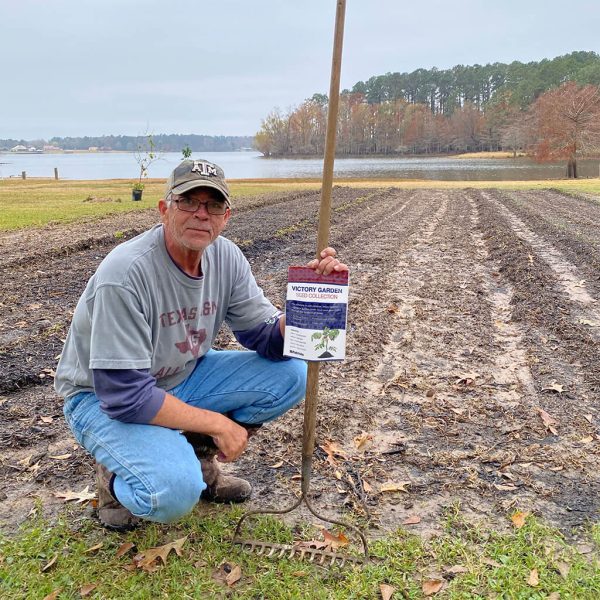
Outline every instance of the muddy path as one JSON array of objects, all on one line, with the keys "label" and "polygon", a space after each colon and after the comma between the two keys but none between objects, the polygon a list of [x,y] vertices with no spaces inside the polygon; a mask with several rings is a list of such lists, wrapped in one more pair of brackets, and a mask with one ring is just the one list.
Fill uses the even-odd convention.
[{"label": "muddy path", "polygon": [[[597,475],[600,465],[600,288],[598,278],[600,204],[592,200],[568,198],[552,191],[500,193],[496,191],[361,189],[339,187],[334,190],[330,241],[352,268],[347,361],[321,366],[317,444],[312,485],[317,506],[330,515],[348,512],[370,523],[372,534],[397,528],[407,516],[418,515],[422,521],[411,528],[427,536],[439,530],[443,513],[459,506],[473,517],[500,529],[507,524],[507,512],[515,508],[532,511],[569,533],[600,516],[600,486]],[[102,257],[116,244],[156,222],[156,213],[150,211],[126,217],[0,236],[0,265],[5,283],[0,296],[0,528],[11,532],[41,500],[42,510],[52,516],[64,505],[54,493],[93,487],[91,462],[66,431],[61,415],[62,403],[51,389],[52,372],[77,298]],[[242,203],[225,234],[242,246],[262,287],[274,302],[283,306],[287,265],[304,263],[314,252],[319,195],[314,191],[294,195],[265,197]],[[253,506],[286,505],[299,485],[302,406],[262,430],[232,470],[248,476],[254,484]],[[230,333],[224,329],[218,337],[218,347],[237,347]],[[91,516],[91,506],[75,509]]]}]

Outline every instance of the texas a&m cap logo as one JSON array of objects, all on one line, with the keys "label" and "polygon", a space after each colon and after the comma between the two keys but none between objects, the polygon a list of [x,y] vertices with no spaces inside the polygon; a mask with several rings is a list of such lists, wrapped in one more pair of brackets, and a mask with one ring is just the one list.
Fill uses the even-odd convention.
[{"label": "texas a&m cap logo", "polygon": [[182,194],[196,188],[205,187],[209,187],[215,189],[221,193],[228,205],[230,205],[229,190],[225,180],[225,176],[223,170],[217,165],[205,160],[185,160],[176,167],[167,180],[165,197],[172,193],[178,195]]}]

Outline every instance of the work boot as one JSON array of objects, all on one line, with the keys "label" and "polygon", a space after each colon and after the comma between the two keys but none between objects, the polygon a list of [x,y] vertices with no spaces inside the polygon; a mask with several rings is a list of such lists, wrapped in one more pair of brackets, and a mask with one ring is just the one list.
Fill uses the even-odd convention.
[{"label": "work boot", "polygon": [[107,468],[100,463],[96,462],[95,466],[98,497],[97,511],[100,522],[105,528],[118,531],[126,531],[134,529],[140,524],[141,518],[134,516],[131,512],[118,502],[114,495],[112,484],[114,476]]},{"label": "work boot", "polygon": [[210,501],[222,503],[232,503],[243,502],[250,497],[252,489],[249,482],[241,478],[222,474],[216,456],[219,451],[213,440],[210,436],[193,432],[182,432],[192,446],[200,462],[204,481],[207,487],[202,494],[202,498]]},{"label": "work boot", "polygon": [[207,487],[202,494],[202,498],[213,502],[224,503],[236,503],[243,502],[249,498],[252,492],[252,488],[249,482],[242,478],[223,474],[221,470],[215,454],[204,456],[203,458],[199,456],[203,477]]}]

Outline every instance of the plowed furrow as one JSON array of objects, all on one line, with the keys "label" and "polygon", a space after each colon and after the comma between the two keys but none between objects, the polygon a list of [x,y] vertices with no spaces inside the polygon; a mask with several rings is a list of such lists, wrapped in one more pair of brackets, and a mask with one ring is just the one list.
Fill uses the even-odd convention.
[{"label": "plowed furrow", "polygon": [[[562,262],[563,268],[556,268],[557,254],[545,254],[544,248],[548,249],[548,243],[539,239],[533,244],[529,243],[523,229],[499,203],[486,194],[480,195],[483,234],[486,239],[492,260],[498,263],[502,274],[509,280],[514,289],[514,295],[512,301],[514,318],[525,326],[531,345],[536,347],[546,360],[534,368],[538,390],[551,385],[554,380],[560,383],[562,377],[568,378],[568,373],[572,372],[583,385],[583,389],[570,389],[561,399],[570,398],[582,402],[590,401],[600,392],[600,356],[597,351],[598,343],[593,328],[581,322],[581,314],[591,314],[588,296],[579,293],[571,284],[577,277],[570,265]],[[550,364],[561,370],[548,369],[547,364],[551,356]],[[569,418],[569,409],[561,411]]]}]

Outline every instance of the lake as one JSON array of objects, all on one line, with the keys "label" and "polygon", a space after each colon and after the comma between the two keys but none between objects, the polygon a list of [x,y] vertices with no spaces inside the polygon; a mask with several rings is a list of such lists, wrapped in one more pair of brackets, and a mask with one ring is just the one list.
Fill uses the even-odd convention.
[{"label": "lake", "polygon": [[[565,163],[553,163],[537,164],[527,159],[461,159],[444,157],[386,158],[336,158],[333,175],[340,178],[397,178],[439,180],[512,180],[557,179],[564,178],[566,169]],[[30,177],[54,177],[54,168],[58,167],[60,179],[135,179],[139,168],[132,153],[86,153],[28,154],[0,153],[0,178],[17,177],[25,170]],[[220,165],[229,179],[256,178],[321,178],[323,159],[264,159],[259,152],[208,152],[204,153],[194,153],[193,158],[204,158]],[[149,169],[149,177],[166,178],[182,158],[180,153],[165,153]],[[579,161],[579,176],[584,177],[598,177],[598,161]]]}]

